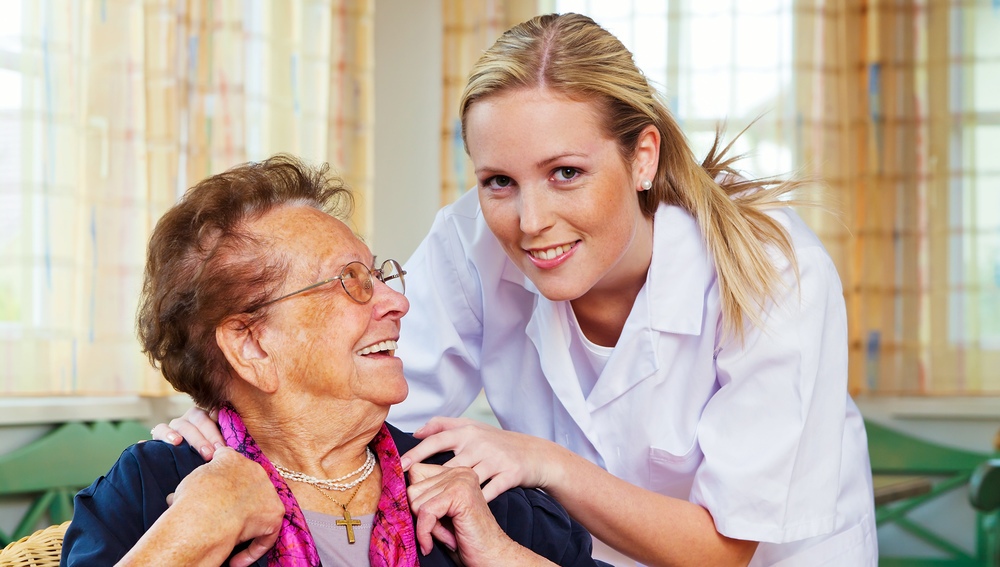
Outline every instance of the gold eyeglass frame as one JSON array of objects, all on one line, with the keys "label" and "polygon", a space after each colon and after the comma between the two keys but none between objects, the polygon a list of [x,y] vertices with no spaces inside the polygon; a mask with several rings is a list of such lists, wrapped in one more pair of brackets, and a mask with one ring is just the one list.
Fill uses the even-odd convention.
[{"label": "gold eyeglass frame", "polygon": [[[323,280],[264,303],[257,308],[259,309],[326,284],[339,280],[343,289],[352,300],[360,304],[367,304],[374,295],[374,278],[383,283],[396,278],[400,280],[401,293],[405,295],[405,271],[397,261],[392,259],[387,259],[382,263],[380,268],[372,270],[361,261],[353,261],[345,265],[340,275]],[[361,288],[371,290],[368,298],[363,301],[355,297],[348,289],[343,281],[349,277],[345,275],[349,268],[355,264],[363,268],[362,273],[367,273],[369,279]],[[386,264],[391,264],[396,271],[391,275],[387,277],[383,275],[386,270]]]}]

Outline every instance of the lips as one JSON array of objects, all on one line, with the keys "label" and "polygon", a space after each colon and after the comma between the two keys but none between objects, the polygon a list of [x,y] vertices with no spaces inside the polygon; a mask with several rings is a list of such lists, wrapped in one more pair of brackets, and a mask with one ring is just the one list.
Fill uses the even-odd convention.
[{"label": "lips", "polygon": [[384,353],[388,354],[390,356],[394,356],[394,352],[397,348],[397,344],[396,340],[386,340],[369,346],[357,351],[357,354],[363,356],[371,354]]},{"label": "lips", "polygon": [[571,243],[565,244],[550,248],[544,249],[528,250],[528,253],[533,257],[540,260],[551,260],[568,251],[577,243],[573,242]]},{"label": "lips", "polygon": [[554,246],[547,248],[525,249],[526,254],[534,266],[540,269],[552,269],[559,266],[573,255],[580,241],[575,241],[570,243]]}]

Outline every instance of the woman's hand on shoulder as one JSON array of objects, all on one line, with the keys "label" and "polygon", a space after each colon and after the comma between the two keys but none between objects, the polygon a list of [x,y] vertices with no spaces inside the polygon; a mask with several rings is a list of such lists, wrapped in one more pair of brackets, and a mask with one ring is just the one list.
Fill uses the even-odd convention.
[{"label": "woman's hand on shoulder", "polygon": [[117,565],[123,567],[129,566],[170,565],[216,566],[224,563],[237,544],[251,540],[250,545],[231,559],[230,567],[247,567],[264,555],[274,545],[280,532],[285,508],[262,466],[225,447],[217,452],[212,462],[197,468],[181,480],[175,492],[166,498],[170,508],[156,520]]},{"label": "woman's hand on shoulder", "polygon": [[416,518],[415,526],[416,538],[421,551],[426,556],[433,546],[432,538],[437,539],[459,555],[462,564],[468,567],[480,567],[503,564],[532,565],[553,565],[549,561],[533,553],[510,539],[497,523],[480,488],[477,474],[469,467],[453,467],[416,463],[409,470],[411,484],[407,490],[412,511]]},{"label": "woman's hand on shoulder", "polygon": [[177,446],[184,438],[192,447],[196,448],[206,461],[212,460],[216,449],[226,446],[218,426],[216,411],[209,413],[199,407],[192,407],[180,417],[172,419],[169,424],[158,423],[151,431],[153,439],[167,442]]},{"label": "woman's hand on shoulder", "polygon": [[448,467],[469,467],[477,474],[480,484],[489,481],[482,490],[487,503],[508,489],[519,486],[545,488],[559,476],[558,455],[566,450],[552,442],[528,435],[502,430],[484,423],[466,418],[435,417],[413,434],[423,441],[400,458],[404,470],[435,454],[448,451],[454,452],[456,456],[444,464]]},{"label": "woman's hand on shoulder", "polygon": [[[218,535],[235,538],[233,545],[252,539],[250,546],[232,558],[231,567],[244,567],[252,564],[265,554],[276,542],[281,527],[285,509],[273,485],[262,467],[226,446],[215,452],[215,458],[209,463],[196,469],[181,481],[170,503],[172,508],[183,505],[192,500],[191,510],[205,509],[204,515],[211,519],[213,526],[212,531]],[[191,522],[197,521],[195,517],[190,517]]]}]

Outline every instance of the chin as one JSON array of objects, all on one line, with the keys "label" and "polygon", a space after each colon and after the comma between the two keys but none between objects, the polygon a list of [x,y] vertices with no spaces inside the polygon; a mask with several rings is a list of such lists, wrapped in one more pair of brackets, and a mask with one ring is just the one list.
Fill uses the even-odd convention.
[{"label": "chin", "polygon": [[552,281],[547,278],[531,278],[532,282],[541,294],[547,299],[554,302],[563,301],[572,301],[584,295],[588,291],[579,285],[560,281],[558,282]]},{"label": "chin", "polygon": [[403,402],[406,398],[408,394],[408,386],[405,379],[400,379],[401,384],[396,389],[389,393],[389,405],[392,406]]}]

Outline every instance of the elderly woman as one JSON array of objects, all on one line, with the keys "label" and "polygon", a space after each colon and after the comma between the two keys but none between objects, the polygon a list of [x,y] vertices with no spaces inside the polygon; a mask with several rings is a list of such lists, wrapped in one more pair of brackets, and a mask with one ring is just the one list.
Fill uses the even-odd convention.
[{"label": "elderly woman", "polygon": [[472,469],[417,466],[406,479],[399,465],[399,452],[412,448],[417,441],[384,423],[389,408],[408,395],[400,360],[394,356],[402,317],[408,310],[401,269],[393,259],[378,263],[367,248],[335,214],[346,212],[351,195],[323,169],[308,169],[292,158],[280,156],[261,163],[241,166],[198,183],[158,222],[150,241],[137,329],[145,351],[175,389],[189,394],[200,407],[219,408],[219,421],[228,449],[221,449],[209,464],[189,446],[147,441],[127,449],[111,471],[77,496],[75,515],[64,542],[63,564],[218,565],[230,560],[232,565],[438,565],[535,564],[592,565],[589,535],[541,491],[514,489],[487,506]]}]

